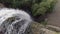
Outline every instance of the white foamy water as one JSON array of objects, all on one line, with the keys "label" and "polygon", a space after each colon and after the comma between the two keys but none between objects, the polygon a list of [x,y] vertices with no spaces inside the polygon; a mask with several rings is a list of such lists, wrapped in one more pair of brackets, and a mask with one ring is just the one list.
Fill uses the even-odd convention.
[{"label": "white foamy water", "polygon": [[0,10],[0,33],[3,34],[24,34],[24,33],[26,29],[29,25],[31,22],[32,21],[30,16],[28,15],[30,14],[28,14],[22,10],[14,9],[2,8]]}]

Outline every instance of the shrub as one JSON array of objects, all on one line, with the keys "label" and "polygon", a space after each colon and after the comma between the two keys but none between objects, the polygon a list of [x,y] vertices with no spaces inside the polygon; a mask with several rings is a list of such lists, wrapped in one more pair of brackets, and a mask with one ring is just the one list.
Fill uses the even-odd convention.
[{"label": "shrub", "polygon": [[10,7],[12,7],[16,8],[14,7],[18,8],[16,7],[20,8],[21,6],[22,4],[22,6],[25,5],[27,6],[35,3],[39,3],[41,1],[39,0],[0,0],[1,3],[10,3]]},{"label": "shrub", "polygon": [[42,2],[41,3],[32,5],[32,12],[33,16],[40,15],[40,14],[43,15],[47,13],[45,12],[50,12],[50,11],[55,3],[55,0],[42,0]]}]

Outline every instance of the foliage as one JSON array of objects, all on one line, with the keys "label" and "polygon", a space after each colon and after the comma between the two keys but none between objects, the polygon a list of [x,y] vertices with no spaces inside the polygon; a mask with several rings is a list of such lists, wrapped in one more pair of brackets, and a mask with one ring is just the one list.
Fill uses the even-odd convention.
[{"label": "foliage", "polygon": [[19,8],[22,6],[27,5],[25,6],[31,5],[35,3],[39,3],[41,1],[39,0],[0,0],[0,2],[5,3],[10,3],[10,7]]},{"label": "foliage", "polygon": [[[13,8],[17,8],[25,10],[27,10],[29,13],[30,11],[33,17],[38,16],[39,17],[41,14],[43,16],[47,13],[52,12],[52,9],[56,1],[57,0],[0,0],[0,2],[4,4],[8,7]],[[38,18],[38,19],[39,19],[40,18]]]},{"label": "foliage", "polygon": [[20,9],[21,5],[27,4],[31,1],[29,0],[1,0],[0,2],[6,3],[10,3],[10,7],[17,8],[19,7]]},{"label": "foliage", "polygon": [[5,3],[9,3],[10,4],[9,7],[16,8],[21,8],[26,9],[32,11],[33,16],[40,15],[40,14],[44,15],[48,9],[49,10],[51,8],[55,1],[56,0],[0,0],[0,2]]},{"label": "foliage", "polygon": [[[40,15],[42,15],[46,14],[45,13],[50,11],[55,3],[55,0],[42,0],[42,2],[38,4],[34,4],[32,7],[32,12],[34,16],[42,14]],[[48,10],[48,11],[47,12],[47,10]]]}]

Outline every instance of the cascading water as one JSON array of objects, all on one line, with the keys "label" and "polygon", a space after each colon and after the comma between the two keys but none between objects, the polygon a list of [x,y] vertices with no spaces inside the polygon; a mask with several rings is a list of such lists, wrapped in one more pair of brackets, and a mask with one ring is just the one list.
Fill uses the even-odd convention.
[{"label": "cascading water", "polygon": [[25,12],[21,10],[15,9],[2,8],[0,8],[0,34],[24,34],[24,33],[26,29],[30,24],[31,22],[32,21],[30,16],[28,16],[30,15]]}]

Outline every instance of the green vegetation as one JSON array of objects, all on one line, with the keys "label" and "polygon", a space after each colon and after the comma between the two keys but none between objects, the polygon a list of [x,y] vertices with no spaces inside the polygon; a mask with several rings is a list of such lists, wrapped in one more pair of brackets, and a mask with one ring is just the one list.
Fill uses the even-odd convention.
[{"label": "green vegetation", "polygon": [[0,0],[0,2],[5,3],[9,3],[11,5],[8,7],[17,8],[21,8],[23,6],[31,7],[33,5],[31,4],[39,3],[41,1],[39,0]]},{"label": "green vegetation", "polygon": [[17,8],[25,10],[27,10],[32,13],[33,17],[34,16],[40,15],[38,16],[43,15],[45,15],[47,13],[53,12],[51,11],[53,7],[55,4],[56,0],[0,0],[0,2],[6,4],[4,5],[8,5],[8,7],[13,8]]},{"label": "green vegetation", "polygon": [[34,4],[32,7],[32,12],[34,16],[42,14],[40,15],[43,15],[47,12],[51,12],[50,11],[53,7],[56,1],[54,0],[41,0],[43,1],[38,4]]},{"label": "green vegetation", "polygon": [[41,24],[43,24],[45,27],[47,25],[47,21],[42,21]]}]

